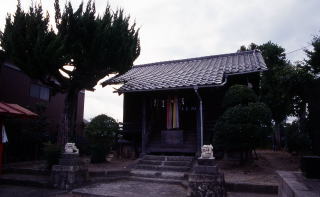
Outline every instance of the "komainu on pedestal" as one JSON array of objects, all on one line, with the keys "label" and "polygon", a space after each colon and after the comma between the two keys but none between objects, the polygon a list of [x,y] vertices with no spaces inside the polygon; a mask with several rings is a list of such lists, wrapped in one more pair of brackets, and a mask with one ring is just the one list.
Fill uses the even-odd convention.
[{"label": "komainu on pedestal", "polygon": [[59,165],[55,165],[52,167],[51,178],[51,183],[54,188],[64,189],[68,190],[81,185],[88,181],[88,167],[80,160],[79,155],[79,151],[76,147],[74,143],[67,143],[65,146],[65,150],[60,159],[59,160]]},{"label": "komainu on pedestal", "polygon": [[205,145],[201,148],[202,154],[201,152],[201,157],[197,159],[197,163],[193,166],[193,170],[188,179],[189,185],[189,190],[188,195],[194,197],[226,197],[224,174],[219,171],[213,156],[213,149],[212,145]]}]

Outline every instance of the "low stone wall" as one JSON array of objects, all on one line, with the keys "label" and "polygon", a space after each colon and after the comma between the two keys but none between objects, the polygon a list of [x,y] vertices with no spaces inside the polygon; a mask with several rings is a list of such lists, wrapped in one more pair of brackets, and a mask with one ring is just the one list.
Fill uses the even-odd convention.
[{"label": "low stone wall", "polygon": [[320,197],[320,179],[308,179],[303,176],[301,172],[300,172],[278,171],[277,172],[280,177],[280,182],[278,194],[278,197]]}]

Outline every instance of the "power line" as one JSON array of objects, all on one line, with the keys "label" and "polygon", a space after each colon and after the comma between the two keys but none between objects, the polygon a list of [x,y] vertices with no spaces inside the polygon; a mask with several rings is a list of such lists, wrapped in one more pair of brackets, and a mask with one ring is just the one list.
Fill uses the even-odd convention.
[{"label": "power line", "polygon": [[296,49],[286,53],[286,55],[299,51],[305,49],[310,46],[312,45],[310,44],[308,45],[298,49]]}]

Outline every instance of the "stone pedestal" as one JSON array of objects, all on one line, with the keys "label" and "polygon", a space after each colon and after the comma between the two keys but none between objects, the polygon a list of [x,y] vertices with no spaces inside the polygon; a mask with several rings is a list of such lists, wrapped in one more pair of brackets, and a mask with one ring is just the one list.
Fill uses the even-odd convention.
[{"label": "stone pedestal", "polygon": [[82,163],[80,159],[78,154],[70,153],[64,153],[59,161],[59,165],[55,165],[52,167],[51,178],[51,182],[54,188],[64,189],[68,190],[81,185],[88,181],[88,167]]},{"label": "stone pedestal", "polygon": [[200,158],[198,158],[197,161],[198,165],[213,166],[215,166],[216,162],[215,159]]},{"label": "stone pedestal", "polygon": [[193,167],[193,172],[189,176],[189,195],[193,197],[226,197],[225,182],[223,173],[219,172],[218,168],[214,159],[205,159],[199,158],[197,162]]}]

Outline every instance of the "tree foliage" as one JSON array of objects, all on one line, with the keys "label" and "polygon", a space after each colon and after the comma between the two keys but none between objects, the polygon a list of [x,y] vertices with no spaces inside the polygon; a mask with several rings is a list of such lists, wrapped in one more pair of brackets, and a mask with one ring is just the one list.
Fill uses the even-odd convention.
[{"label": "tree foliage", "polygon": [[94,141],[99,141],[101,138],[103,141],[108,140],[113,141],[113,140],[118,132],[119,130],[119,124],[112,118],[106,115],[102,114],[101,114],[92,119],[86,128],[86,134],[88,137]]},{"label": "tree foliage", "polygon": [[[123,10],[119,9],[113,12],[108,5],[104,13],[100,16],[96,14],[95,4],[89,1],[85,7],[82,2],[75,11],[70,1],[66,3],[65,7],[61,13],[59,5],[59,0],[55,0],[55,23],[56,27],[54,30],[49,24],[49,14],[44,14],[41,4],[31,5],[28,11],[22,10],[19,0],[14,16],[8,15],[4,31],[1,35],[0,40],[0,45],[7,60],[12,62],[32,78],[40,80],[43,83],[50,86],[53,92],[58,92],[67,93],[65,104],[65,117],[68,133],[75,131],[75,124],[77,104],[77,98],[79,91],[86,89],[91,91],[99,80],[109,74],[114,73],[123,73],[133,65],[133,61],[139,56],[140,50],[138,31],[134,23],[130,25],[130,17],[125,15]],[[72,67],[68,69],[66,65]]]},{"label": "tree foliage", "polygon": [[227,91],[223,100],[223,104],[224,108],[232,107],[239,104],[246,105],[251,102],[255,102],[259,99],[258,98],[254,91],[251,89],[245,86],[241,85],[234,85],[230,87],[228,91]]},{"label": "tree foliage", "polygon": [[313,50],[307,50],[305,51],[308,58],[305,62],[306,62],[306,66],[310,72],[311,71],[314,75],[318,75],[320,72],[320,36],[315,36],[317,37],[314,37],[311,43]]},{"label": "tree foliage", "polygon": [[262,53],[268,69],[267,71],[263,72],[261,80],[261,101],[268,105],[272,112],[272,118],[275,124],[275,142],[276,148],[280,148],[280,126],[284,123],[288,116],[293,115],[297,116],[302,119],[306,117],[306,105],[308,98],[308,87],[312,81],[312,77],[305,67],[300,65],[294,66],[286,59],[285,49],[278,45],[270,41],[261,45],[252,44],[247,48],[243,46],[239,50],[259,49]]},{"label": "tree foliage", "polygon": [[300,123],[297,121],[295,121],[290,124],[285,124],[284,128],[286,135],[286,146],[289,152],[294,152],[298,153],[310,150],[311,144],[311,142],[308,134],[302,130],[300,128]]},{"label": "tree foliage", "polygon": [[319,76],[320,70],[320,36],[315,36],[311,42],[312,48],[313,46],[312,50],[306,50],[307,59],[305,60],[305,64],[302,66],[311,73],[313,77],[312,82],[310,88],[306,88],[307,92],[308,104],[308,113],[309,113],[307,121],[307,127],[309,130],[312,142],[312,149],[315,154],[320,155],[320,131],[319,133],[320,128],[319,124],[320,108],[320,93],[319,95],[320,87],[320,80]]},{"label": "tree foliage", "polygon": [[[95,14],[95,5],[89,1],[86,7],[81,3],[78,9],[74,11],[70,1],[67,3],[63,12],[61,13],[58,0],[55,0],[55,12],[56,32],[49,25],[49,14],[44,15],[41,4],[31,6],[27,12],[21,9],[20,3],[13,17],[9,15],[6,20],[6,25],[3,33],[1,37],[1,45],[8,59],[30,76],[37,79],[61,92],[67,92],[71,89],[92,89],[97,84],[98,80],[111,73],[127,71],[131,66],[133,62],[138,56],[140,51],[138,33],[134,25],[129,24],[130,17],[124,15],[124,10],[117,10],[114,14],[108,5],[102,17]],[[74,67],[73,71],[65,70],[64,65],[69,65]],[[61,76],[60,69],[69,75],[69,78]]]},{"label": "tree foliage", "polygon": [[[269,108],[263,103],[257,102],[257,99],[248,100],[247,98],[253,98],[253,91],[248,88],[244,86],[239,85],[235,85],[230,88],[227,92],[225,98],[227,100],[238,101],[229,106],[223,114],[218,120],[215,126],[215,130],[214,143],[217,149],[221,149],[227,151],[231,151],[248,152],[252,150],[261,144],[261,142],[265,140],[267,135],[270,133],[271,123],[271,112]],[[242,94],[234,94],[234,92],[242,92]],[[239,96],[243,98],[233,98]],[[256,94],[254,98],[257,98]],[[246,100],[248,102],[242,102]]]}]

